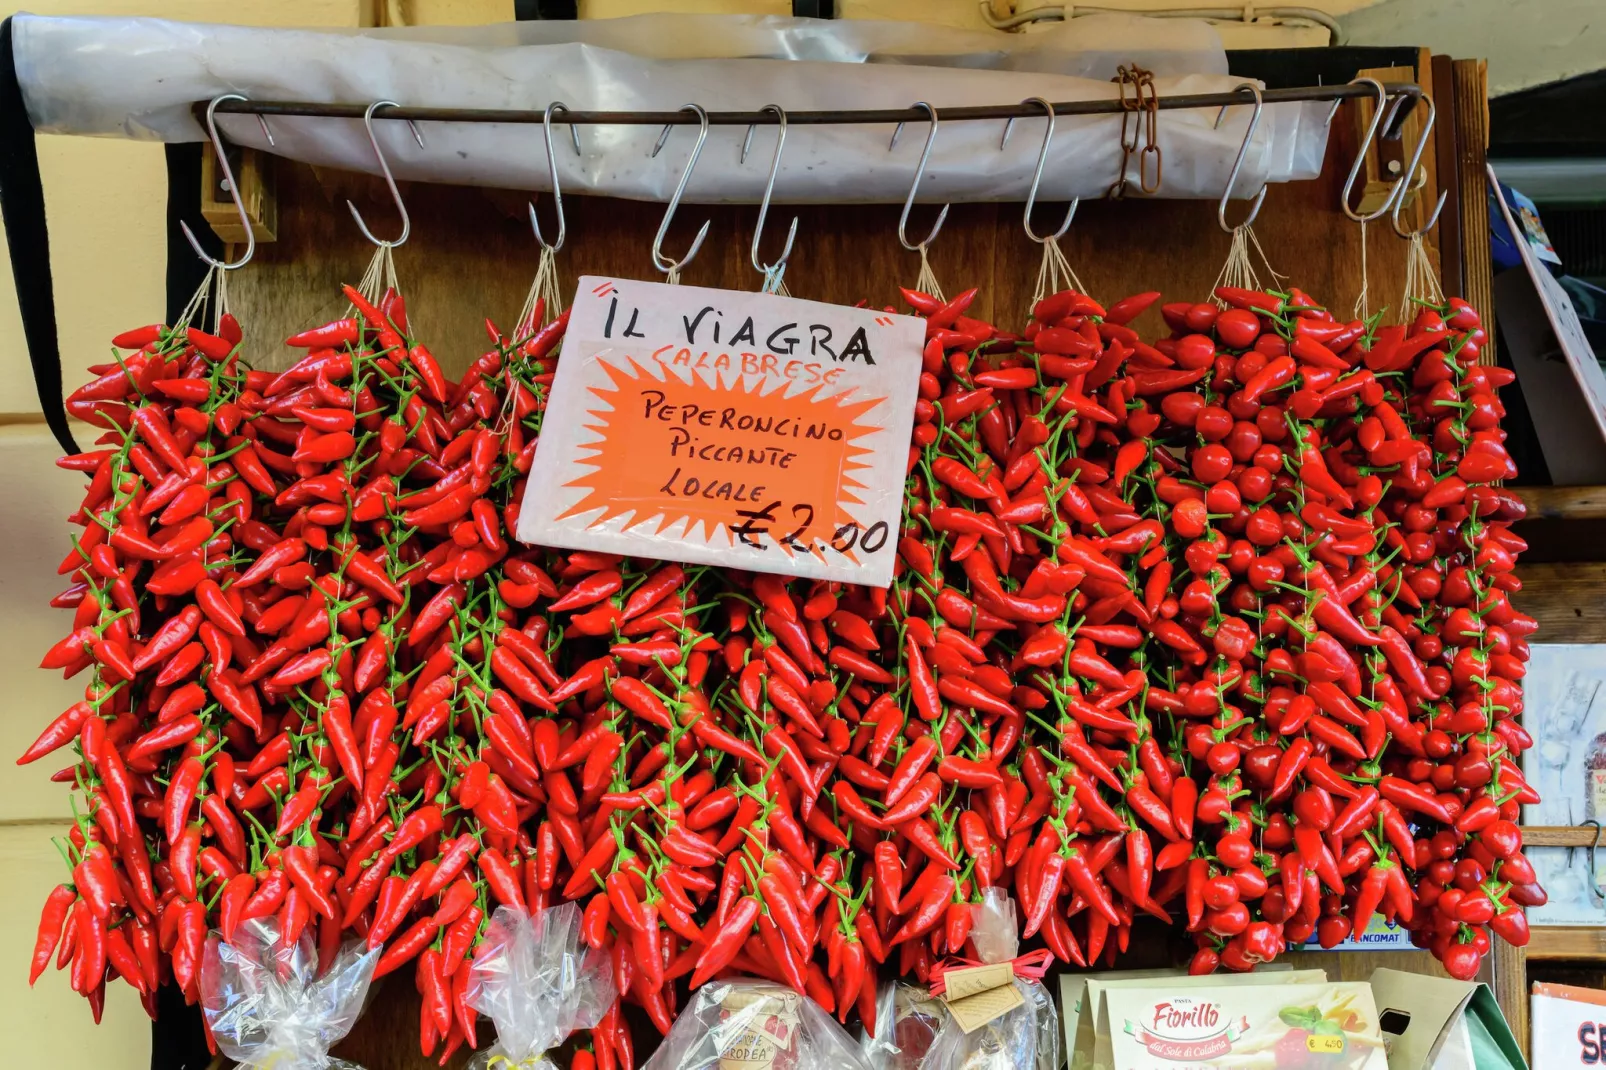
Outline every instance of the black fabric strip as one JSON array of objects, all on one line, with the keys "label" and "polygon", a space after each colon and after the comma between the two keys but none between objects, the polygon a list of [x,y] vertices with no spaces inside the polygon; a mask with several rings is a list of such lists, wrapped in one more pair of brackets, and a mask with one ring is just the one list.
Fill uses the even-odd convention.
[{"label": "black fabric strip", "polygon": [[515,19],[519,21],[560,20],[573,20],[577,18],[577,0],[515,0],[514,5]]},{"label": "black fabric strip", "polygon": [[[212,151],[206,143],[166,144],[165,149],[168,192],[166,216],[165,322],[172,323],[179,317],[205,277],[207,266],[187,243],[178,224],[186,221],[205,249],[215,257],[221,257],[224,247],[201,215],[201,169],[202,151]],[[186,1003],[176,984],[166,984],[158,991],[158,1015],[152,1026],[151,1070],[205,1070],[212,1060],[205,1039],[200,1008]]]},{"label": "black fabric strip", "polygon": [[213,1061],[206,1044],[200,1006],[187,1004],[181,989],[174,983],[170,982],[157,989],[157,1016],[152,1025],[151,1070],[205,1070]]},{"label": "black fabric strip", "polygon": [[26,112],[17,78],[12,39],[12,18],[0,22],[0,212],[3,216],[22,324],[39,400],[48,426],[64,452],[78,453],[63,403],[63,386],[44,200],[34,131]]},{"label": "black fabric strip", "polygon": [[[183,235],[180,224],[186,222],[208,254],[221,259],[226,248],[202,216],[201,174],[202,152],[211,150],[209,144],[203,143],[165,144],[168,191],[166,215],[166,322],[170,324],[178,319],[205,278],[209,266],[197,256]],[[209,306],[206,311],[207,323],[211,323],[212,311]],[[197,319],[196,324],[210,330]]]}]

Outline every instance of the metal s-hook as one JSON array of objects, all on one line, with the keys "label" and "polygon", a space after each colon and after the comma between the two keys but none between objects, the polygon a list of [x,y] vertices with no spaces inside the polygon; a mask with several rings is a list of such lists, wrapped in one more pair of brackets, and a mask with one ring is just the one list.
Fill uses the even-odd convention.
[{"label": "metal s-hook", "polygon": [[[368,138],[381,168],[382,174],[402,221],[402,231],[399,237],[391,242],[377,238],[368,227],[355,204],[347,199],[348,208],[364,236],[374,245],[393,249],[405,243],[410,235],[410,219],[385,155],[377,140],[373,122],[376,111],[382,107],[400,107],[394,101],[377,101],[366,109],[363,119]],[[407,124],[417,144],[422,148],[424,143],[420,130],[412,120],[407,120]]]},{"label": "metal s-hook", "polygon": [[1423,153],[1436,121],[1436,108],[1431,98],[1423,97],[1428,109],[1426,121],[1408,166],[1399,182],[1402,189],[1393,199],[1391,224],[1396,234],[1403,238],[1412,238],[1423,234],[1434,227],[1447,200],[1448,190],[1441,190],[1436,206],[1424,225],[1413,230],[1401,229],[1400,211],[1406,200],[1402,186],[1416,175]]},{"label": "metal s-hook", "polygon": [[[1236,156],[1223,193],[1218,203],[1217,220],[1222,230],[1230,234],[1253,223],[1267,195],[1267,186],[1263,184],[1253,201],[1248,215],[1241,223],[1234,226],[1227,223],[1228,203],[1260,120],[1263,107],[1263,96],[1258,84],[1247,82],[1235,87],[1234,93],[1247,90],[1253,95],[1254,109],[1250,118],[1243,141]],[[1224,106],[1217,118],[1216,125],[1218,128],[1226,110]]]},{"label": "metal s-hook", "polygon": [[[550,244],[544,238],[533,202],[528,202],[529,219],[537,242],[543,249],[548,249],[555,254],[563,247],[566,235],[566,222],[559,179],[556,167],[551,128],[551,122],[554,111],[558,109],[568,111],[567,106],[561,102],[554,101],[548,105],[542,120],[544,138],[548,159],[548,169],[557,220],[558,230],[556,241]],[[571,123],[571,131],[577,130]],[[578,141],[575,148],[578,154]]]},{"label": "metal s-hook", "polygon": [[[699,133],[691,154],[669,201],[663,219],[654,239],[652,250],[653,261],[659,271],[673,277],[686,267],[696,256],[707,235],[711,221],[704,221],[685,257],[677,261],[668,259],[662,252],[662,245],[708,135],[709,121],[706,110],[696,104],[688,104],[678,110],[695,113],[699,121]],[[667,140],[670,128],[666,125],[651,155],[656,156]]]},{"label": "metal s-hook", "polygon": [[[1073,220],[1079,204],[1079,198],[1074,198],[1070,203],[1060,227],[1052,234],[1040,237],[1032,229],[1031,218],[1056,124],[1056,117],[1052,104],[1042,97],[1031,97],[1021,103],[1036,103],[1045,109],[1047,121],[1044,137],[1023,212],[1023,227],[1029,239],[1040,245],[1057,240],[1067,232]],[[1007,121],[1000,143],[1000,150],[1007,144],[1014,121],[1013,117]]]},{"label": "metal s-hook", "polygon": [[[1579,827],[1594,826],[1595,830],[1595,837],[1589,849],[1588,863],[1589,873],[1589,883],[1597,898],[1606,898],[1598,879],[1598,872],[1596,866],[1597,852],[1601,844],[1603,828],[1599,820],[1590,819],[1580,823]],[[1571,857],[1567,863],[1571,865]]]},{"label": "metal s-hook", "polygon": [[[785,268],[791,254],[798,227],[798,217],[794,215],[780,256],[774,264],[764,265],[760,258],[760,245],[787,134],[787,118],[784,109],[780,105],[770,104],[763,107],[762,111],[775,113],[778,120],[778,136],[750,248],[750,259],[752,266],[768,280]],[[744,160],[748,143],[744,140],[743,153]],[[748,136],[749,141],[753,130],[750,125]]]},{"label": "metal s-hook", "polygon": [[[924,109],[929,117],[930,127],[910,189],[903,206],[897,229],[900,244],[908,251],[923,251],[934,241],[945,222],[951,204],[945,203],[927,236],[920,243],[911,243],[907,236],[907,223],[925,169],[928,163],[938,131],[939,120],[936,109],[928,102],[918,102],[913,107]],[[899,123],[889,144],[889,153],[895,146],[904,125]]]},{"label": "metal s-hook", "polygon": [[[1396,181],[1381,206],[1373,212],[1365,215],[1356,212],[1350,208],[1350,197],[1369,150],[1376,139],[1386,114],[1394,109],[1386,107],[1387,99],[1386,93],[1380,81],[1370,77],[1359,77],[1347,84],[1353,85],[1362,84],[1370,87],[1378,94],[1373,116],[1341,190],[1340,201],[1341,209],[1348,218],[1359,223],[1365,223],[1380,218],[1400,197],[1405,178]],[[1329,117],[1330,121],[1341,101],[1337,101]]]},{"label": "metal s-hook", "polygon": [[[236,270],[246,265],[254,256],[255,244],[254,230],[243,202],[243,196],[233,172],[216,125],[215,110],[221,102],[230,100],[249,101],[244,95],[231,93],[217,96],[209,102],[205,115],[207,132],[223,175],[223,180],[238,214],[247,239],[245,251],[241,259],[232,263],[215,259],[204,250],[186,222],[180,223],[183,234],[199,257],[213,269],[224,271]],[[258,120],[270,146],[276,144],[264,118],[259,112]]]}]

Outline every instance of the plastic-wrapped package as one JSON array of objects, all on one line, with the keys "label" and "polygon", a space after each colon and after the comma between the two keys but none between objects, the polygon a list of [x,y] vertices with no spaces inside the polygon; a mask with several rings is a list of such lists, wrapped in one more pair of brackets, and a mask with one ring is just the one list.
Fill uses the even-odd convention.
[{"label": "plastic-wrapped package", "polygon": [[[873,1070],[1057,1070],[1060,1064],[1061,1042],[1058,1016],[1050,990],[1031,975],[1040,975],[1040,966],[1018,962],[1011,980],[1023,1003],[967,1033],[944,1002],[931,996],[926,989],[902,983],[886,986],[879,995],[878,1021],[892,1023],[875,1037],[863,1036],[860,1047]],[[1018,924],[1013,901],[1002,888],[986,889],[981,903],[972,907],[975,916],[970,936],[982,965],[1015,961],[1018,946]],[[949,969],[977,964],[950,960]]]},{"label": "plastic-wrapped package", "polygon": [[[924,100],[936,108],[1016,102],[1037,94],[1056,102],[1116,98],[1115,65],[1136,62],[1154,72],[1160,97],[1231,91],[1244,80],[1230,75],[1216,32],[1203,22],[1118,15],[1083,17],[1031,35],[975,34],[919,24],[675,15],[475,27],[320,32],[137,19],[18,17],[12,26],[18,76],[31,121],[39,131],[191,142],[205,136],[190,107],[225,91],[259,99],[349,103],[385,99],[409,105],[538,110],[557,99],[573,108],[660,109],[695,101],[712,110],[754,110],[779,101],[789,110],[903,108]],[[924,123],[914,123],[895,151],[889,151],[890,125],[794,125],[775,181],[775,203],[901,202],[925,143]],[[397,178],[536,190],[550,189],[543,139],[501,124],[428,122],[421,147],[400,123],[380,122],[377,135]],[[1030,134],[999,145],[1003,122],[942,122],[920,189],[922,201],[1019,200],[1033,179],[1043,119],[1024,123]],[[676,186],[695,138],[687,129],[654,153],[658,128],[620,125],[582,128],[582,153],[560,152],[555,162],[563,190],[662,201]],[[1216,109],[1164,110],[1156,118],[1156,141],[1165,162],[1159,197],[1219,197],[1246,132],[1250,108],[1241,104],[1218,126]],[[1234,193],[1252,197],[1263,183],[1317,177],[1326,143],[1326,104],[1267,104]],[[1040,190],[1043,200],[1103,196],[1122,166],[1120,115],[1059,116]],[[746,128],[714,125],[684,197],[688,203],[755,203],[765,189],[771,154],[741,152]],[[374,172],[376,159],[359,120],[274,116],[272,153],[315,165]],[[251,116],[219,115],[221,129],[233,143],[269,151],[260,126]]]},{"label": "plastic-wrapped package", "polygon": [[605,957],[589,951],[580,940],[581,908],[568,903],[533,914],[504,906],[496,909],[471,969],[468,999],[474,1008],[492,1019],[497,1029],[497,1043],[470,1060],[469,1070],[516,1067],[520,1070],[557,1070],[542,1053],[558,1046],[572,1031],[595,1027],[616,999],[615,985]]},{"label": "plastic-wrapped package", "polygon": [[357,941],[345,943],[320,977],[318,958],[311,935],[305,931],[293,945],[283,943],[275,917],[242,921],[231,944],[215,933],[207,941],[201,968],[201,1003],[206,1022],[222,1053],[243,1067],[279,1070],[358,1070],[354,1064],[328,1056],[329,1048],[348,1034],[362,1012],[380,950],[367,950]]},{"label": "plastic-wrapped package", "polygon": [[695,991],[670,1031],[641,1070],[869,1070],[869,1065],[846,1032],[816,1002],[783,985],[752,979],[709,982]]}]

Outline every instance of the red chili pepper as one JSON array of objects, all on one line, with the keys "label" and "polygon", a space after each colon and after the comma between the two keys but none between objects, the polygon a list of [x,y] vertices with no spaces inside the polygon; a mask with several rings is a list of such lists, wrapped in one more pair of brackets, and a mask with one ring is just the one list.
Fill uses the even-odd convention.
[{"label": "red chili pepper", "polygon": [[1344,892],[1344,884],[1339,874],[1336,861],[1317,830],[1304,826],[1296,826],[1294,832],[1295,844],[1303,864],[1315,873],[1321,881],[1334,891],[1340,893]]},{"label": "red chili pepper", "polygon": [[1424,814],[1446,825],[1453,825],[1454,817],[1432,792],[1395,776],[1385,776],[1378,781],[1378,788],[1383,798],[1396,807]]},{"label": "red chili pepper", "polygon": [[29,974],[29,985],[33,985],[45,970],[60,941],[69,910],[78,899],[78,893],[71,884],[62,884],[55,887],[47,898],[41,913]]},{"label": "red chili pepper", "polygon": [[88,702],[80,701],[74,703],[54,719],[17,760],[18,765],[28,764],[55,751],[77,737],[85,721],[93,712]]}]

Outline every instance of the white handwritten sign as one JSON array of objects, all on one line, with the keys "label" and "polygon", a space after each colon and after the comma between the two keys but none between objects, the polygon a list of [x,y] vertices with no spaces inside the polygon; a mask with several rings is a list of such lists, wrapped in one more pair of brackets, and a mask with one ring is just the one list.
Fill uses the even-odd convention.
[{"label": "white handwritten sign", "polygon": [[1535,1070],[1577,1066],[1596,1066],[1606,1057],[1606,991],[1554,983],[1536,982],[1532,985],[1530,1030],[1533,1062]]},{"label": "white handwritten sign", "polygon": [[517,538],[527,543],[596,550],[879,586],[890,585],[924,337],[924,323],[917,318],[771,295],[586,276],[579,283],[519,520]]}]

